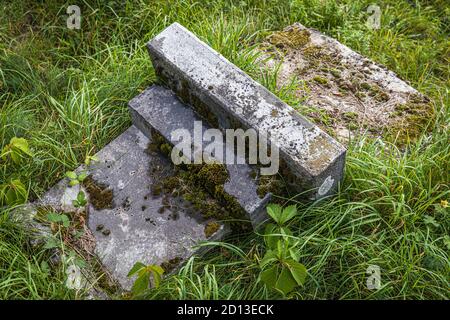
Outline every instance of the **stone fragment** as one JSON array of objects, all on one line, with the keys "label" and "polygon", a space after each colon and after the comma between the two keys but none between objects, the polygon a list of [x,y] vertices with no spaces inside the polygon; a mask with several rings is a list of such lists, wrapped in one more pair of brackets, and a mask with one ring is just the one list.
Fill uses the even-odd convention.
[{"label": "stone fragment", "polygon": [[[130,289],[134,280],[126,276],[134,264],[139,261],[145,264],[160,264],[172,259],[182,262],[189,258],[195,251],[194,246],[205,240],[220,240],[228,230],[222,223],[218,230],[207,239],[204,231],[209,222],[191,208],[187,202],[176,199],[170,200],[173,205],[162,214],[158,213],[158,209],[163,205],[163,196],[151,196],[151,186],[161,178],[149,174],[149,163],[158,163],[162,172],[170,173],[174,166],[166,159],[159,155],[148,153],[147,148],[150,140],[133,125],[96,154],[99,160],[88,168],[92,180],[111,189],[113,196],[112,204],[98,211],[92,204],[88,204],[88,226],[95,238],[95,252],[104,266],[124,289]],[[67,194],[74,194],[65,178],[47,192],[39,202],[38,206],[50,206],[57,210],[67,209]],[[178,219],[174,220],[169,217],[176,211]],[[79,167],[76,172],[84,171],[84,167]],[[89,199],[88,192],[82,187]]]}]

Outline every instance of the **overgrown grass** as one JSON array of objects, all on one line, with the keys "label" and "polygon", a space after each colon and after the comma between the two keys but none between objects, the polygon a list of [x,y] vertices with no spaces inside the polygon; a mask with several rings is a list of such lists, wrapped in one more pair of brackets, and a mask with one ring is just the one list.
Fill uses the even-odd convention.
[{"label": "overgrown grass", "polygon": [[[146,41],[174,21],[180,22],[233,62],[294,107],[301,103],[292,94],[297,84],[277,89],[274,72],[261,72],[255,61],[257,56],[252,48],[269,33],[297,21],[320,30],[393,70],[432,98],[437,117],[432,129],[402,151],[392,145],[362,137],[349,146],[345,179],[338,196],[308,205],[298,203],[301,214],[291,226],[301,244],[301,262],[307,266],[309,274],[305,286],[297,289],[293,298],[431,298],[448,299],[449,276],[448,211],[440,203],[449,199],[449,20],[450,9],[445,1],[379,1],[382,12],[381,30],[369,30],[365,27],[366,9],[372,1],[275,0],[225,1],[79,1],[83,17],[81,30],[67,30],[65,10],[70,3],[56,0],[41,2],[23,1],[3,1],[0,20],[0,147],[6,145],[13,136],[23,136],[29,140],[35,156],[20,166],[1,166],[0,179],[1,183],[17,176],[28,187],[30,200],[39,197],[49,187],[63,177],[64,172],[75,167],[118,135],[130,124],[126,102],[156,79],[144,46]],[[265,252],[261,236],[250,234],[229,239],[230,245],[189,261],[179,274],[166,279],[160,287],[150,292],[148,298],[223,298],[246,299],[280,297],[258,282],[258,261]],[[73,294],[63,286],[63,271],[57,270],[45,277],[40,270],[41,263],[49,258],[45,250],[29,248],[26,231],[11,218],[10,209],[2,209],[0,216],[0,298],[73,298]],[[380,265],[382,272],[382,290],[370,291],[366,288],[366,269],[371,264]]]}]

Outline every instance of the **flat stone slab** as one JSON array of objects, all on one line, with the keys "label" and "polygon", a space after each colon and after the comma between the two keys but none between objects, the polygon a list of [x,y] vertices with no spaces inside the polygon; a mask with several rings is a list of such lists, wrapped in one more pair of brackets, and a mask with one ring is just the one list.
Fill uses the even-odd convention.
[{"label": "flat stone slab", "polygon": [[[158,86],[151,86],[142,93],[131,100],[129,104],[130,111],[133,123],[137,127],[148,137],[152,137],[152,130],[155,130],[171,143],[171,135],[175,130],[185,129],[194,137],[194,122],[202,119],[188,106],[182,103],[171,90]],[[235,160],[232,164],[225,164],[229,177],[224,186],[224,191],[229,195],[233,197],[246,212],[253,226],[256,227],[264,221],[267,217],[265,207],[270,199],[271,195],[267,194],[261,197],[257,194],[258,185],[256,177],[252,177],[252,173],[255,170],[247,164],[238,164],[237,158],[239,155],[234,154]],[[194,149],[201,150],[205,150],[206,145],[209,143],[201,139],[199,142],[193,141]],[[199,131],[203,137],[206,130],[211,128],[204,120]],[[221,143],[223,155],[227,153],[227,144]],[[206,154],[212,158],[215,157],[211,154]]]},{"label": "flat stone slab", "polygon": [[[164,197],[152,195],[150,187],[172,171],[174,166],[162,156],[146,152],[150,140],[135,127],[131,127],[96,154],[99,161],[89,166],[89,173],[95,183],[102,185],[112,191],[113,199],[105,208],[95,208],[92,202],[93,195],[88,192],[85,186],[68,187],[68,178],[61,181],[48,191],[38,205],[50,205],[57,210],[72,211],[77,209],[71,205],[81,187],[89,197],[88,212],[88,226],[95,239],[95,252],[103,264],[124,289],[130,289],[133,281],[126,276],[134,264],[139,261],[145,264],[161,264],[172,259],[185,260],[194,253],[194,246],[207,239],[205,235],[205,228],[210,220],[206,220],[193,209],[188,202],[180,199],[171,199],[169,208],[160,213]],[[218,231],[211,236],[210,240],[222,239],[227,230],[222,224]],[[149,174],[149,163],[159,168],[160,175]],[[76,171],[83,171],[83,166]]]},{"label": "flat stone slab", "polygon": [[258,133],[266,135],[279,149],[284,175],[297,191],[314,190],[308,194],[313,200],[333,193],[338,183],[342,178],[345,159],[345,148],[322,130],[301,116],[293,109],[251,78],[241,70],[215,51],[178,23],[173,23],[149,42],[147,46],[157,75],[185,102],[193,106],[200,115],[209,121],[212,126],[224,129],[229,128],[255,129]]},{"label": "flat stone slab", "polygon": [[385,137],[387,134],[414,137],[427,122],[432,118],[433,108],[429,100],[406,82],[398,77],[394,72],[354,51],[338,41],[314,29],[305,27],[298,22],[280,31],[273,32],[258,46],[263,54],[261,64],[263,68],[277,68],[277,84],[280,88],[296,80],[299,86],[295,93],[302,103],[298,111],[313,119],[322,128],[346,145],[357,134],[366,134],[377,137]]}]

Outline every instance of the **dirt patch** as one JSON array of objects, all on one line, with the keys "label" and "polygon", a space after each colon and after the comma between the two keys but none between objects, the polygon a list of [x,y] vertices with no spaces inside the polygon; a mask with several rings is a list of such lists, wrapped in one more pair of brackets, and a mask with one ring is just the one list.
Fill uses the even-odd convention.
[{"label": "dirt patch", "polygon": [[394,73],[353,51],[337,41],[303,25],[297,23],[279,32],[274,32],[261,45],[261,50],[265,53],[263,67],[275,68],[280,65],[277,77],[277,84],[280,88],[291,84],[293,80],[300,82],[295,94],[301,103],[292,106],[302,114],[308,117],[325,131],[345,144],[349,139],[357,134],[367,133],[372,136],[380,136],[387,140],[391,139],[402,145],[407,139],[415,139],[434,118],[433,108],[429,99],[400,79]]}]

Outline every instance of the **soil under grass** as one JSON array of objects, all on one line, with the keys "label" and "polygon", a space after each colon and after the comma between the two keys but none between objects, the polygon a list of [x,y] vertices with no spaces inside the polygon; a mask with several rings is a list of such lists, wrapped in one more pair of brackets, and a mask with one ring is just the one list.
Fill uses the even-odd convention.
[{"label": "soil under grass", "polygon": [[[181,23],[238,66],[301,113],[309,115],[310,111],[297,94],[302,83],[294,81],[280,86],[275,70],[260,70],[260,51],[254,48],[271,34],[297,21],[335,38],[355,50],[392,70],[431,99],[434,121],[414,134],[414,139],[403,139],[401,151],[395,144],[368,136],[359,136],[349,143],[345,179],[337,196],[308,204],[298,202],[300,215],[289,225],[299,243],[300,261],[309,270],[305,285],[296,289],[288,298],[307,299],[321,298],[334,299],[448,299],[449,277],[450,225],[448,216],[450,152],[449,135],[449,52],[448,39],[450,10],[445,0],[416,2],[390,0],[379,2],[382,14],[380,30],[369,30],[365,25],[369,1],[298,0],[289,5],[289,1],[219,1],[197,2],[185,0],[173,1],[98,1],[80,2],[82,17],[81,30],[69,30],[66,26],[66,7],[72,3],[54,0],[43,3],[16,0],[3,2],[0,17],[0,150],[15,136],[27,138],[34,155],[19,165],[0,162],[0,184],[17,177],[27,187],[29,199],[34,199],[106,144],[130,125],[126,102],[156,80],[144,44],[173,21]],[[268,290],[259,280],[259,261],[266,251],[261,235],[251,233],[232,236],[204,256],[191,258],[181,270],[166,278],[158,288],[150,290],[145,297],[171,299],[255,299],[280,298],[281,294]],[[67,259],[55,260],[52,254],[54,247],[63,248],[64,255],[70,259],[72,252],[59,238],[31,246],[32,239],[20,221],[14,218],[11,207],[0,210],[0,299],[21,299],[80,298],[85,293],[66,288]],[[381,290],[368,290],[366,270],[372,264],[381,268]],[[332,121],[326,113],[318,116],[323,126]],[[314,85],[325,86],[323,78],[316,78]]]}]

